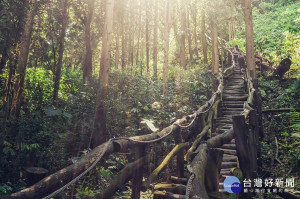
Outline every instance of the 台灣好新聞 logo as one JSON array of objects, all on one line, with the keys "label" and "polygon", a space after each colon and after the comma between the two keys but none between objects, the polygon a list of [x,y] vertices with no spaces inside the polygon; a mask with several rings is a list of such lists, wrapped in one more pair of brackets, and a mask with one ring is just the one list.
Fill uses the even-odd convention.
[{"label": "\u53f0\u7063\u597d\u65b0\u805e logo", "polygon": [[242,189],[241,183],[240,182],[238,178],[234,176],[228,176],[224,181],[224,183],[223,183],[225,191],[229,192],[230,193],[239,193]]}]

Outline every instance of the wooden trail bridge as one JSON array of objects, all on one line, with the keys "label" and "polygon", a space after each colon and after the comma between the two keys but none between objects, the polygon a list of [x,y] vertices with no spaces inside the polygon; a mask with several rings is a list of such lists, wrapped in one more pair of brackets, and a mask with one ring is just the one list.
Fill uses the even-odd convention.
[{"label": "wooden trail bridge", "polygon": [[[219,73],[217,90],[208,102],[192,114],[179,119],[159,132],[129,138],[125,137],[111,139],[107,142],[97,147],[77,162],[54,173],[28,188],[1,198],[3,199],[18,198],[22,199],[37,198],[51,198],[71,185],[96,166],[103,156],[107,156],[113,153],[135,151],[135,160],[130,163],[122,170],[106,189],[94,198],[111,198],[119,188],[131,179],[132,185],[132,191],[131,198],[139,199],[141,192],[151,189],[155,198],[229,198],[228,193],[223,188],[223,182],[226,176],[235,176],[239,178],[242,184],[243,179],[254,179],[257,175],[258,139],[263,136],[261,120],[261,104],[257,92],[257,82],[253,81],[246,71],[242,75],[233,62],[232,66]],[[163,140],[176,146],[170,151],[165,153],[163,161],[150,173],[144,168],[149,165],[155,165],[153,146]],[[175,171],[167,183],[158,182],[161,173],[167,166],[172,167],[171,160],[176,156],[176,165],[171,169]]]}]

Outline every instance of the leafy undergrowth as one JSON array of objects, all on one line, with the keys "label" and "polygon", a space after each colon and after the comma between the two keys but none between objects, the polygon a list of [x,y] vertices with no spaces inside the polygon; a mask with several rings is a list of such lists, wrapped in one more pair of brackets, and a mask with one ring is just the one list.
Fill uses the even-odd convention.
[{"label": "leafy undergrowth", "polygon": [[[273,77],[262,76],[260,79],[260,93],[262,94],[263,102],[263,109],[268,109],[291,108],[291,112],[275,112],[263,114],[264,133],[264,139],[260,142],[261,150],[261,163],[262,177],[266,178],[270,177],[274,179],[279,178],[287,179],[288,178],[295,178],[295,186],[294,191],[299,190],[300,186],[299,179],[300,175],[299,171],[300,165],[300,113],[295,111],[293,108],[299,108],[300,106],[299,98],[300,92],[300,79],[288,79],[285,81],[280,81]],[[267,193],[266,198],[273,198],[278,197],[273,194]]]}]

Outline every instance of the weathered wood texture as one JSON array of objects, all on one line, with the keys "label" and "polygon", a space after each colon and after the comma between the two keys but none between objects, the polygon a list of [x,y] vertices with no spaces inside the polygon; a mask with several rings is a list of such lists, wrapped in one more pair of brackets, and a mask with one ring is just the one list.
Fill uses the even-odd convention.
[{"label": "weathered wood texture", "polygon": [[159,173],[164,169],[166,168],[166,167],[174,156],[179,152],[185,148],[190,144],[186,143],[181,143],[177,145],[171,150],[171,151],[164,159],[160,165],[156,168],[148,178],[146,182],[145,182],[143,186],[147,188],[148,188],[153,181],[157,178]]},{"label": "weathered wood texture", "polygon": [[118,189],[124,184],[132,178],[133,174],[134,174],[147,162],[148,156],[144,156],[144,157],[137,160],[133,162],[128,164],[125,168],[121,170],[114,180],[110,184],[103,192],[96,196],[97,199],[104,199],[111,198]]}]

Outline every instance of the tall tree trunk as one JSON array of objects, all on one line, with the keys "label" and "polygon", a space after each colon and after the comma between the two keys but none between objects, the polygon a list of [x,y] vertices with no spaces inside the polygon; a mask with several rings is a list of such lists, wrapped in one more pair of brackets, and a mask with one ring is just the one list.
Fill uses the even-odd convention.
[{"label": "tall tree trunk", "polygon": [[14,92],[12,102],[10,115],[16,118],[18,118],[20,113],[22,97],[23,93],[24,81],[26,72],[26,68],[31,40],[32,33],[34,20],[34,17],[36,13],[38,8],[37,3],[33,0],[32,3],[32,8],[28,9],[26,21],[23,34],[22,35],[20,39],[20,43],[19,48],[20,49],[17,62],[16,74],[13,87]]},{"label": "tall tree trunk", "polygon": [[201,39],[203,52],[204,64],[208,65],[206,64],[208,64],[207,53],[207,45],[205,31],[206,33],[205,22],[205,8],[203,8],[201,14]]},{"label": "tall tree trunk", "polygon": [[148,8],[149,4],[147,0],[145,3],[146,9],[145,7],[146,13],[146,31],[145,29],[146,33],[146,63],[147,73],[149,73],[149,10]]},{"label": "tall tree trunk", "polygon": [[180,47],[180,64],[182,68],[187,69],[186,64],[186,58],[185,41],[185,37],[187,32],[186,29],[186,8],[185,1],[182,0],[181,3],[181,30]]},{"label": "tall tree trunk", "polygon": [[247,69],[249,70],[250,76],[254,79],[256,79],[255,63],[254,50],[253,30],[252,15],[252,0],[243,0],[242,3],[242,5],[244,13],[244,17],[246,29],[246,57]]},{"label": "tall tree trunk", "polygon": [[235,39],[234,38],[234,22],[232,18],[231,18],[229,22],[228,22],[229,40]]},{"label": "tall tree trunk", "polygon": [[168,70],[169,48],[169,0],[166,0],[165,22],[164,33],[164,57],[163,74],[163,96],[166,97],[168,96]]},{"label": "tall tree trunk", "polygon": [[219,71],[219,61],[218,44],[218,37],[216,21],[216,15],[214,9],[210,14],[210,21],[212,33],[211,32],[212,42],[212,70],[215,75],[217,75]]},{"label": "tall tree trunk", "polygon": [[190,61],[191,63],[193,59],[192,44],[192,37],[191,30],[190,21],[191,11],[188,11],[187,16],[187,33],[188,41],[188,45],[189,55]]},{"label": "tall tree trunk", "polygon": [[63,4],[62,17],[62,23],[60,32],[59,43],[59,53],[58,58],[57,65],[55,69],[54,86],[53,101],[55,105],[57,103],[59,87],[61,76],[62,63],[63,61],[64,47],[66,31],[67,24],[68,18],[68,0],[64,0]]},{"label": "tall tree trunk", "polygon": [[87,15],[84,22],[84,31],[86,52],[85,53],[85,58],[83,66],[83,82],[85,82],[90,79],[91,75],[92,77],[92,72],[93,68],[92,66],[93,52],[91,46],[91,24],[93,16],[95,4],[95,0],[87,0],[88,8]]},{"label": "tall tree trunk", "polygon": [[136,66],[140,65],[139,64],[139,56],[140,46],[141,30],[141,5],[137,5],[139,6],[137,7],[139,12],[138,15],[137,25],[138,29],[137,39],[138,39],[137,43],[136,52]]},{"label": "tall tree trunk", "polygon": [[157,65],[158,57],[157,59],[158,51],[158,1],[153,1],[155,2],[154,5],[155,3],[154,10],[154,23],[153,40],[153,70],[154,74],[153,75],[156,80],[157,76]]},{"label": "tall tree trunk", "polygon": [[116,37],[116,45],[115,60],[115,68],[118,69],[119,67],[119,59],[120,55],[119,48],[119,30],[117,30]]},{"label": "tall tree trunk", "polygon": [[[8,50],[6,46],[5,46],[1,54],[2,56],[0,62],[0,74],[3,74],[5,67],[8,57]],[[2,85],[0,81],[0,83],[0,88]],[[5,45],[7,45],[6,43]]]},{"label": "tall tree trunk", "polygon": [[197,31],[197,0],[193,3],[195,3],[194,6],[194,8],[192,10],[192,16],[194,25],[193,34],[194,38],[195,48],[196,57],[199,58],[198,46]]},{"label": "tall tree trunk", "polygon": [[108,88],[109,74],[110,64],[111,60],[110,59],[111,41],[113,20],[114,0],[106,0],[106,4],[105,23],[103,36],[101,57],[99,79],[100,86],[97,94],[96,101],[96,107],[94,119],[93,141],[93,145],[96,146],[106,141],[107,137],[106,128],[106,119],[105,100],[107,96]]},{"label": "tall tree trunk", "polygon": [[124,18],[125,9],[127,5],[127,4],[123,2],[123,5],[122,10],[120,15],[121,21],[121,26],[120,30],[121,29],[122,51],[122,56],[121,54],[122,58],[121,57],[122,65],[122,70],[124,71],[126,67],[126,51],[127,51],[126,47],[127,43],[126,36],[126,32],[124,28],[125,19]]}]

